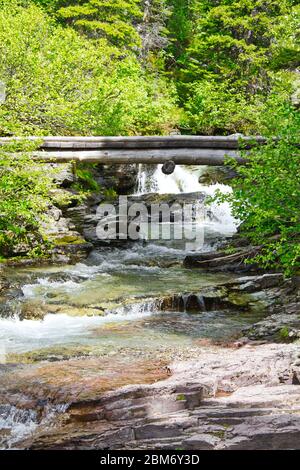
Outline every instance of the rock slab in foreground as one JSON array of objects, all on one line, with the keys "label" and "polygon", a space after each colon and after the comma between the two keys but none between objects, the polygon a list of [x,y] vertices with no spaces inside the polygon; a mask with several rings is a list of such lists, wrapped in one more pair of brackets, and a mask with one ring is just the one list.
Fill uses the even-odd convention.
[{"label": "rock slab in foreground", "polygon": [[68,411],[68,419],[54,427],[40,432],[31,443],[22,442],[19,446],[37,449],[219,449],[300,449],[300,345],[294,344],[269,344],[257,346],[246,346],[239,349],[219,348],[204,348],[201,354],[193,360],[175,363],[171,366],[172,376],[168,379],[152,385],[127,386],[105,395],[97,401],[73,404]]}]

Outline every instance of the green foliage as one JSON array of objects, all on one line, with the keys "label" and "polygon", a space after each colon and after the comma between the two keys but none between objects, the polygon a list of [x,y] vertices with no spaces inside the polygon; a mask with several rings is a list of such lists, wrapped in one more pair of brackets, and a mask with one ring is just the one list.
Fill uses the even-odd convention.
[{"label": "green foliage", "polygon": [[76,175],[78,179],[80,187],[81,188],[88,191],[100,191],[100,187],[98,183],[94,180],[93,174],[90,168],[89,168],[85,165],[81,164],[76,166]]},{"label": "green foliage", "polygon": [[[253,148],[248,156],[249,163],[244,166],[233,165],[239,173],[239,178],[233,180],[233,193],[228,195],[219,195],[219,200],[229,200],[234,215],[243,222],[241,229],[254,244],[263,248],[254,259],[263,267],[284,269],[286,273],[290,274],[299,270],[300,264],[300,153],[299,147],[300,127],[300,115],[289,103],[278,103],[277,98],[269,101],[268,112],[264,113],[265,129],[265,135],[269,135],[266,145]],[[274,139],[275,134],[279,139]]]},{"label": "green foliage", "polygon": [[35,148],[31,143],[15,143],[0,148],[0,256],[4,257],[16,254],[16,249],[25,246],[24,251],[29,253],[34,256],[40,253],[44,242],[41,227],[41,222],[43,218],[43,214],[49,203],[49,191],[52,186],[51,179],[51,175],[45,173],[44,169],[31,159],[29,152]]},{"label": "green foliage", "polygon": [[140,0],[85,0],[73,2],[72,0],[68,2],[59,2],[71,4],[70,5],[59,8],[57,12],[57,16],[73,26],[80,31],[85,33],[91,38],[106,38],[111,44],[122,47],[125,46],[128,48],[137,47],[141,45],[140,37],[133,24],[142,17],[142,10],[139,8]]},{"label": "green foliage", "polygon": [[[31,0],[35,3],[43,7],[58,20],[61,24],[70,25],[91,39],[97,39],[102,38],[107,40],[107,42],[120,48],[131,49],[138,53],[140,57],[154,49],[159,49],[163,42],[157,41],[157,37],[165,37],[168,32],[165,26],[166,19],[168,18],[170,10],[168,6],[168,0],[57,0]],[[146,35],[146,41],[142,40]]]},{"label": "green foliage", "polygon": [[108,201],[112,201],[116,199],[118,195],[117,195],[116,191],[112,188],[107,188],[103,191],[105,199]]},{"label": "green foliage", "polygon": [[[243,228],[253,243],[263,247],[256,259],[263,267],[283,267],[287,274],[299,270],[299,192],[299,114],[291,105],[291,95],[299,103],[299,91],[295,90],[299,60],[299,3],[295,0],[156,0],[150,2],[133,0],[0,0],[0,81],[5,83],[7,92],[6,103],[0,105],[0,135],[109,135],[168,134],[180,120],[183,132],[198,134],[260,133],[269,137],[267,145],[251,150],[249,165],[237,168],[241,176],[233,181],[234,193],[218,197],[229,200],[235,214],[243,223]],[[14,243],[30,243],[33,231],[42,240],[40,217],[47,204],[50,181],[24,152],[18,152],[14,159],[2,148],[0,175],[0,247],[2,254],[12,252]],[[80,198],[90,191],[98,190],[90,167],[78,167]],[[105,197],[114,199],[115,193],[108,189]],[[178,112],[177,100],[182,108]],[[281,139],[275,142],[273,136]]]},{"label": "green foliage", "polygon": [[[299,33],[296,28],[299,24],[299,6],[292,0],[190,0],[184,7],[178,0],[169,0],[174,6],[172,16],[168,26],[175,39],[175,47],[171,46],[170,51],[176,63],[169,59],[168,63],[176,79],[181,103],[186,111],[182,124],[183,129],[191,133],[208,134],[226,134],[235,132],[252,133],[260,132],[261,123],[260,114],[265,108],[266,97],[271,93],[277,78],[275,72],[295,68],[299,62]],[[291,74],[287,73],[284,78],[286,87],[290,86]]]},{"label": "green foliage", "polygon": [[116,48],[107,45],[107,41],[101,40],[94,42],[82,37],[72,29],[59,26],[41,9],[31,4],[23,8],[15,1],[1,0],[0,23],[0,80],[6,83],[7,91],[6,103],[0,106],[0,135],[18,134],[23,135],[35,134],[39,135],[48,134],[70,135],[74,134],[101,135],[138,134],[142,133],[159,134],[167,132],[176,119],[174,111],[174,94],[170,85],[163,79],[144,70],[132,53],[123,54]]},{"label": "green foliage", "polygon": [[192,28],[191,15],[190,2],[184,2],[181,0],[170,0],[167,2],[171,7],[171,12],[167,26],[169,30],[169,36],[171,41],[169,51],[176,60],[178,60],[184,52],[188,46],[192,38],[191,36]]},{"label": "green foliage", "polygon": [[287,340],[289,337],[289,331],[288,327],[284,327],[280,329],[279,334],[280,339],[285,340]]},{"label": "green foliage", "polygon": [[263,109],[263,104],[257,95],[252,96],[248,98],[238,90],[236,86],[225,80],[221,83],[211,80],[198,80],[188,89],[193,90],[189,99],[188,97],[185,107],[185,113],[182,120],[181,126],[187,132],[197,132],[199,130],[205,134],[212,135],[218,135],[242,132],[247,135],[256,133],[259,127],[261,113]]}]

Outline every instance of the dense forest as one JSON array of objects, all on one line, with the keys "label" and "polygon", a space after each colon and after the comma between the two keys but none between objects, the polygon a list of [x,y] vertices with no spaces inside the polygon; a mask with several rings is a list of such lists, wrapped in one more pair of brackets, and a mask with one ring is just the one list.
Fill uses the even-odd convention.
[{"label": "dense forest", "polygon": [[[243,229],[255,244],[263,245],[257,260],[264,266],[281,266],[288,272],[299,269],[300,188],[299,159],[299,18],[300,8],[296,0],[0,0],[0,81],[5,89],[5,101],[0,104],[0,136],[57,135],[151,135],[175,133],[205,135],[226,135],[238,133],[246,135],[263,135],[270,139],[266,146],[252,150],[249,164],[239,170],[240,177],[234,180],[233,195],[219,196],[229,198],[235,215],[244,222]],[[47,207],[52,181],[23,151],[12,153],[3,148],[0,152],[0,256],[9,256],[11,244],[28,237],[28,233],[39,232],[39,215]]]}]

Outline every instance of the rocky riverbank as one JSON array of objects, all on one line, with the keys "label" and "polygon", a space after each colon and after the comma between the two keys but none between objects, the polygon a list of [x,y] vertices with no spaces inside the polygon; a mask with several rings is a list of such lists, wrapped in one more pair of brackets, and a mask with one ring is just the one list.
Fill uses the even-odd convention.
[{"label": "rocky riverbank", "polygon": [[[6,365],[1,366],[2,387],[0,408],[8,405],[6,400],[28,419],[26,414],[35,413],[35,425],[27,438],[15,440],[13,446],[19,448],[42,449],[280,449],[299,448],[300,426],[300,340],[299,290],[297,279],[285,280],[280,273],[235,277],[216,286],[151,300],[152,304],[168,318],[175,312],[190,312],[190,316],[209,315],[210,311],[236,312],[237,317],[247,313],[252,320],[251,324],[225,341],[203,339],[194,340],[192,344],[181,342],[181,347],[164,344],[157,338],[159,347],[151,350],[143,338],[143,346],[137,342],[129,347],[110,350],[81,347],[54,348],[44,352],[11,356]],[[117,336],[134,336],[138,342],[138,327],[128,324],[118,326],[108,325]],[[151,321],[154,327],[164,321],[162,316]],[[150,319],[144,319],[142,323],[151,325]]]},{"label": "rocky riverbank", "polygon": [[[34,233],[28,235],[28,243],[17,244],[6,259],[1,259],[0,264],[11,266],[21,266],[40,265],[52,263],[75,263],[87,257],[93,248],[93,239],[89,235],[91,228],[88,219],[95,214],[99,204],[105,201],[110,202],[119,194],[126,194],[133,191],[136,184],[137,165],[91,165],[87,168],[83,167],[76,168],[73,164],[52,164],[43,164],[45,172],[53,174],[54,188],[49,196],[49,206],[41,223],[44,240],[36,239]],[[35,255],[31,254],[34,249]]]},{"label": "rocky riverbank", "polygon": [[150,385],[139,385],[127,386],[106,394],[97,399],[74,402],[68,409],[63,423],[41,432],[33,440],[21,442],[20,446],[35,449],[231,449],[290,449],[299,448],[300,428],[300,352],[299,345],[283,345],[267,344],[258,346],[248,345],[237,349],[204,347],[193,359],[172,363],[168,368],[172,375],[169,379]]},{"label": "rocky riverbank", "polygon": [[[28,266],[17,271],[9,266],[0,273],[1,318],[6,362],[0,365],[1,389],[0,398],[1,446],[5,448],[57,449],[219,449],[299,448],[300,432],[300,351],[299,278],[285,279],[282,273],[268,273],[244,262],[247,256],[257,249],[238,236],[228,246],[228,232],[222,229],[222,220],[228,220],[228,213],[209,211],[203,225],[206,237],[205,253],[186,255],[185,248],[178,243],[137,243],[129,245],[101,246],[95,235],[95,228],[99,220],[96,213],[97,205],[104,200],[104,192],[90,195],[88,201],[51,208],[51,234],[57,242],[53,259],[62,263],[80,261],[76,264],[62,266],[54,265],[36,268]],[[200,191],[191,193],[130,196],[132,202],[144,202],[149,209],[151,203],[204,202],[207,193]],[[65,175],[59,191],[70,191],[70,178]]]}]

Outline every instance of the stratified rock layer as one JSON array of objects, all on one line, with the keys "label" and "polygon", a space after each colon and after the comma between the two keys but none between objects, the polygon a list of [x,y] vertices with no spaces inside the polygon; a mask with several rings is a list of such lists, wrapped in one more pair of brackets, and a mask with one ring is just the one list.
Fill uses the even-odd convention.
[{"label": "stratified rock layer", "polygon": [[33,438],[19,445],[35,449],[197,449],[287,449],[300,448],[300,346],[295,344],[269,344],[252,346],[248,345],[239,349],[205,347],[193,360],[176,362],[169,368],[173,375],[166,380],[150,385],[130,385],[106,394],[96,400],[73,402],[63,422],[58,422],[53,428],[42,430]]}]

